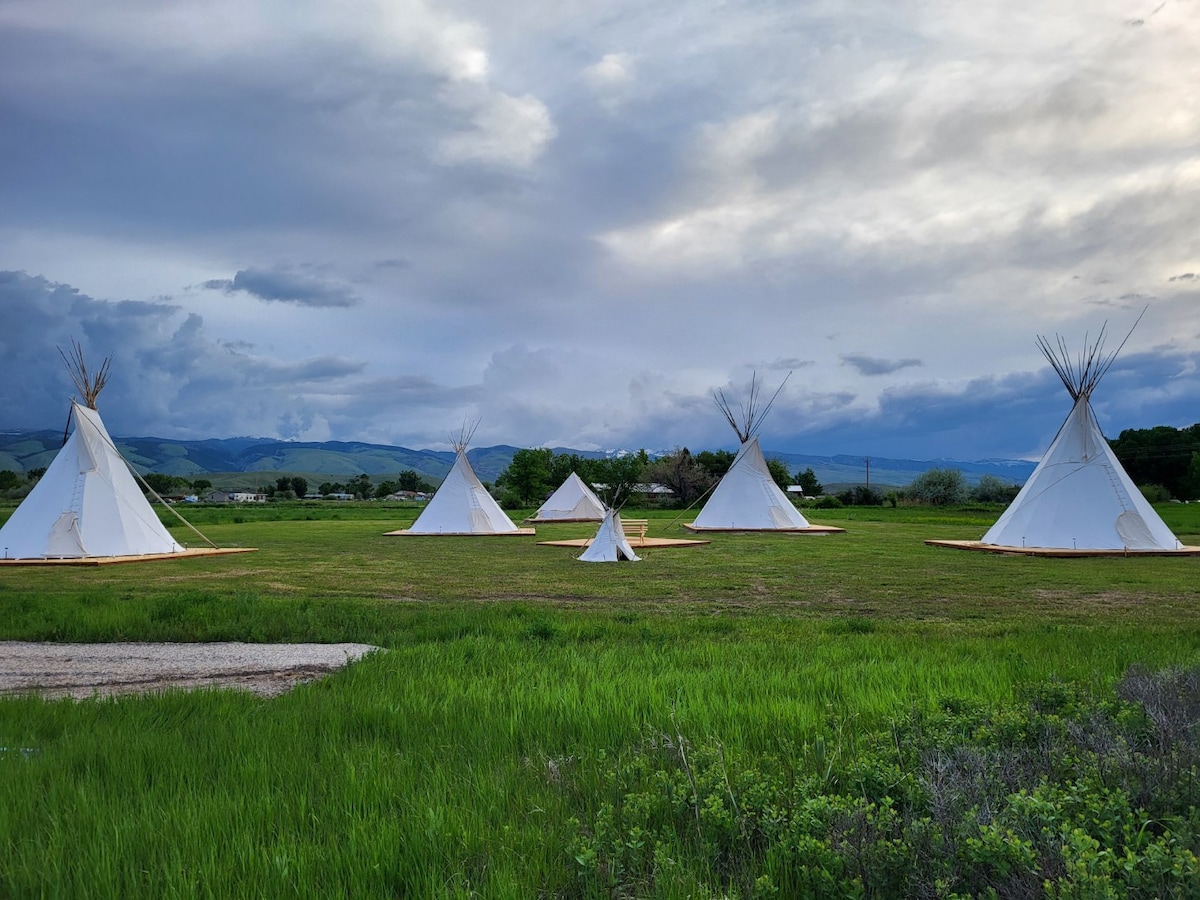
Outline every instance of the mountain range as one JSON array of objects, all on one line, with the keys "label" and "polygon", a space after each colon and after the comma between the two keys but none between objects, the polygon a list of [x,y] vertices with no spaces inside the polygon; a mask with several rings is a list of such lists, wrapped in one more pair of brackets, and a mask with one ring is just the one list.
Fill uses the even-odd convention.
[{"label": "mountain range", "polygon": [[[149,437],[113,438],[119,450],[139,471],[208,479],[221,488],[250,488],[272,483],[278,475],[300,475],[315,483],[343,481],[357,475],[392,476],[409,469],[432,481],[440,481],[453,465],[454,453],[357,442],[294,442],[275,439],[241,437],[198,440],[179,440]],[[957,468],[969,483],[976,483],[983,474],[992,474],[1009,483],[1022,484],[1036,464],[1028,460],[994,459],[967,461],[946,459],[928,460],[869,458],[858,456],[841,455],[821,456],[764,450],[766,456],[781,459],[793,473],[809,467],[826,487],[866,483],[877,486],[904,486],[929,468]],[[62,443],[63,434],[51,431],[0,433],[0,468],[19,472],[49,465]],[[502,445],[468,450],[468,458],[482,481],[493,481],[509,464],[518,447]],[[629,451],[584,451],[554,447],[554,453],[575,454],[583,458],[604,458]]]}]

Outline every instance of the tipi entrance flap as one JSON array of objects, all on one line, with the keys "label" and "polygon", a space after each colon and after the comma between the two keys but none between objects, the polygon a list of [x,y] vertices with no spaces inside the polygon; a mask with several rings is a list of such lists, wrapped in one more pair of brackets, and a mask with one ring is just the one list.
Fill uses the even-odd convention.
[{"label": "tipi entrance flap", "polygon": [[1145,521],[1136,511],[1127,510],[1118,515],[1115,524],[1115,529],[1126,547],[1134,550],[1157,549],[1153,533]]},{"label": "tipi entrance flap", "polygon": [[78,519],[74,511],[66,511],[61,514],[52,526],[47,540],[45,556],[53,558],[69,558],[84,557],[86,553],[78,525]]}]

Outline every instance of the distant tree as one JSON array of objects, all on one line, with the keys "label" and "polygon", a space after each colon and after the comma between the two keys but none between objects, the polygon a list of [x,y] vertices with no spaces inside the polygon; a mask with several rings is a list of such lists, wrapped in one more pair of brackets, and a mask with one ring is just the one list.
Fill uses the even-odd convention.
[{"label": "distant tree", "polygon": [[330,494],[335,492],[335,485],[330,482],[323,482],[318,488],[318,492],[323,496],[327,496]]},{"label": "distant tree", "polygon": [[396,480],[397,490],[416,492],[421,490],[421,479],[419,474],[413,470],[406,470],[399,473]]},{"label": "distant tree", "polygon": [[797,471],[794,482],[802,488],[804,494],[809,497],[817,496],[823,494],[823,487],[815,475],[814,470],[810,467],[801,472]]},{"label": "distant tree", "polygon": [[346,486],[346,491],[354,495],[360,499],[369,499],[373,494],[373,486],[369,476],[365,473],[362,473],[349,480]]},{"label": "distant tree", "polygon": [[1200,498],[1200,452],[1193,452],[1190,461],[1185,481],[1185,490],[1180,492],[1181,498],[1192,499]]},{"label": "distant tree", "polygon": [[32,481],[40,480],[40,478],[46,473],[46,467],[37,467],[35,468],[27,469],[26,474],[27,480]]},{"label": "distant tree", "polygon": [[528,506],[540,503],[547,491],[551,489],[550,482],[551,462],[554,454],[549,448],[517,449],[508,467],[496,479],[497,487],[515,496],[520,505]]},{"label": "distant tree", "polygon": [[988,473],[981,476],[979,483],[969,491],[970,499],[977,502],[990,503],[1010,503],[1020,490],[1019,486],[1005,482],[995,475]]},{"label": "distant tree", "polygon": [[298,476],[293,476],[290,480],[290,488],[298,498],[303,498],[307,494],[308,488],[308,483],[305,478]]},{"label": "distant tree", "polygon": [[191,488],[194,493],[201,494],[211,489],[214,486],[210,480],[203,478],[195,479],[191,482]]},{"label": "distant tree", "polygon": [[666,485],[674,492],[676,502],[682,506],[686,506],[705,492],[715,483],[716,479],[708,470],[698,464],[686,447],[675,451],[652,462],[644,470],[643,477],[650,482]]},{"label": "distant tree", "polygon": [[1148,502],[1152,503],[1163,503],[1168,502],[1172,499],[1170,491],[1164,486],[1156,484],[1144,484],[1139,486],[1140,491]]},{"label": "distant tree", "polygon": [[14,489],[23,483],[23,479],[15,472],[11,470],[5,469],[0,471],[0,491],[6,491]]},{"label": "distant tree", "polygon": [[143,481],[156,493],[160,495],[170,494],[190,486],[187,480],[179,477],[161,473],[148,473],[143,476]]},{"label": "distant tree", "polygon": [[884,504],[884,495],[878,491],[865,485],[856,485],[837,494],[836,498],[842,505],[851,506],[879,506]]},{"label": "distant tree", "polygon": [[722,477],[730,468],[737,455],[731,451],[725,450],[710,451],[706,450],[695,454],[694,458],[697,465],[704,469],[715,479]]},{"label": "distant tree", "polygon": [[910,500],[932,506],[947,506],[963,503],[967,497],[966,485],[962,472],[957,469],[948,469],[932,468],[918,476],[905,490],[905,496]]},{"label": "distant tree", "polygon": [[550,461],[548,483],[555,488],[560,485],[574,472],[586,481],[590,460],[583,459],[576,454],[553,454]]},{"label": "distant tree", "polygon": [[1135,484],[1151,484],[1164,486],[1174,496],[1183,499],[1200,499],[1200,486],[1191,476],[1193,458],[1200,449],[1200,422],[1185,428],[1158,426],[1146,429],[1125,429],[1116,439],[1109,442],[1114,453]]},{"label": "distant tree", "polygon": [[771,458],[766,460],[767,468],[776,484],[782,489],[786,489],[791,483],[791,477],[785,464],[779,459]]},{"label": "distant tree", "polygon": [[396,482],[389,480],[384,480],[375,488],[374,497],[377,499],[383,499],[397,492],[398,486]]},{"label": "distant tree", "polygon": [[635,487],[645,480],[650,480],[646,471],[650,464],[649,456],[642,448],[638,453],[589,461],[587,474],[579,473],[588,484],[603,485],[598,491],[603,501],[611,505],[620,505],[632,499]]},{"label": "distant tree", "polygon": [[269,493],[273,496],[292,490],[291,476],[281,476],[276,479],[276,483],[274,487],[269,489]]}]

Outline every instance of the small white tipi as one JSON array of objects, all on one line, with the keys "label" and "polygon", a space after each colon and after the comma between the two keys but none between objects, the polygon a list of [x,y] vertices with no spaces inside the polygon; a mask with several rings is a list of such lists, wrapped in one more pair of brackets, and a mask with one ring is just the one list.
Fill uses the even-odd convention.
[{"label": "small white tipi", "polygon": [[602,521],[605,516],[605,506],[590,487],[573,471],[559,488],[554,491],[527,522],[573,522]]},{"label": "small white tipi", "polygon": [[456,454],[455,462],[444,480],[410,528],[393,534],[426,535],[489,535],[533,533],[532,529],[520,529],[502,509],[479,480],[468,461],[466,450],[474,430],[464,428],[458,440],[452,441]]},{"label": "small white tipi", "polygon": [[578,558],[582,561],[595,562],[640,561],[625,534],[619,513],[614,509],[609,508],[606,512],[594,538],[590,544]]},{"label": "small white tipi", "polygon": [[756,433],[774,401],[775,397],[759,410],[759,384],[752,378],[748,403],[742,407],[740,421],[724,396],[719,390],[713,399],[741,440],[741,446],[730,468],[721,479],[693,523],[684,526],[693,531],[769,531],[832,532],[844,529],[811,525],[770,475]]},{"label": "small white tipi", "polygon": [[1020,548],[1051,548],[1074,550],[1163,552],[1184,549],[1123,469],[1100,430],[1090,403],[1091,394],[1122,348],[1103,356],[1104,329],[1097,341],[1073,362],[1060,336],[1056,348],[1039,336],[1038,345],[1061,379],[1075,403],[1042,460],[1008,508],[982,538],[981,545]]},{"label": "small white tipi", "polygon": [[38,482],[0,530],[0,555],[9,560],[74,560],[162,555],[186,552],[160,521],[110,437],[94,404],[108,377],[108,358],[94,376],[88,374],[79,345],[73,345],[73,357],[62,356],[86,405],[72,400],[71,413],[75,428]]}]

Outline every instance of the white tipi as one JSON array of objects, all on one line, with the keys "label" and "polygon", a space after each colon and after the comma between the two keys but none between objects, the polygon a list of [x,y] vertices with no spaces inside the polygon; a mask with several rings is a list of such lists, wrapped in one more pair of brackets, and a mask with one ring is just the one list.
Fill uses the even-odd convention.
[{"label": "white tipi", "polygon": [[573,522],[602,521],[605,516],[605,506],[590,487],[573,471],[559,488],[554,491],[527,522]]},{"label": "white tipi", "polygon": [[594,538],[590,544],[578,558],[580,561],[595,562],[640,561],[625,534],[619,513],[614,509],[609,508],[606,512]]},{"label": "white tipi", "polygon": [[455,462],[444,480],[411,527],[403,531],[389,534],[430,535],[492,535],[533,533],[533,529],[520,529],[502,509],[479,480],[468,461],[466,451],[474,430],[464,428],[458,440],[452,441],[456,454]]},{"label": "white tipi", "polygon": [[88,373],[79,345],[73,343],[72,357],[62,356],[86,405],[72,400],[71,413],[75,428],[35,486],[0,530],[0,553],[9,560],[75,560],[187,553],[163,526],[110,437],[94,404],[107,379],[109,362],[107,358],[94,376]]},{"label": "white tipi", "polygon": [[1008,508],[982,538],[982,545],[1021,548],[1051,548],[1077,550],[1162,552],[1185,549],[1123,470],[1098,426],[1090,401],[1093,391],[1122,348],[1103,356],[1104,328],[1095,343],[1073,361],[1060,337],[1055,348],[1039,336],[1037,344],[1061,379],[1075,403],[1042,460]]},{"label": "white tipi", "polygon": [[748,403],[742,406],[740,420],[733,412],[729,403],[719,390],[713,399],[741,440],[741,446],[730,468],[721,479],[693,523],[684,526],[693,531],[766,531],[833,532],[845,529],[811,525],[770,475],[756,433],[783,385],[763,408],[759,407],[759,385],[756,379],[752,379]]}]

